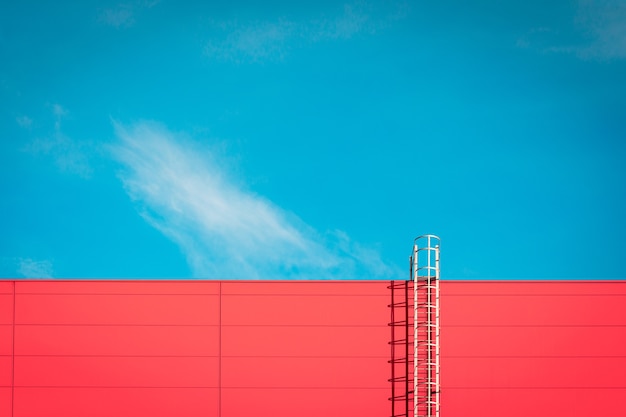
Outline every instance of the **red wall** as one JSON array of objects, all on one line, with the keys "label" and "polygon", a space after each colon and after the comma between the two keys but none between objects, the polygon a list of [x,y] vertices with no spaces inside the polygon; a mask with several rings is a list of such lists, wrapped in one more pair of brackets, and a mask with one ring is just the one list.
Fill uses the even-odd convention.
[{"label": "red wall", "polygon": [[[263,416],[388,416],[389,339],[388,282],[356,281],[293,282],[127,281],[0,281],[0,416],[25,417],[143,415],[240,417],[252,413]],[[441,282],[441,411],[443,417],[558,416],[625,416],[626,407],[626,282]]]},{"label": "red wall", "polygon": [[[0,365],[0,416],[27,417],[143,415],[158,416],[207,416],[240,417],[253,413],[263,416],[307,416],[356,414],[375,417],[388,414],[388,297],[387,282],[241,282],[21,281],[0,283],[5,293],[0,301],[0,321],[7,336],[3,338]],[[13,285],[15,289],[15,327],[13,323]],[[15,345],[8,339],[15,330]]]},{"label": "red wall", "polygon": [[540,282],[461,282],[443,281],[441,289],[441,347],[442,417],[534,416],[626,417],[626,282]]}]

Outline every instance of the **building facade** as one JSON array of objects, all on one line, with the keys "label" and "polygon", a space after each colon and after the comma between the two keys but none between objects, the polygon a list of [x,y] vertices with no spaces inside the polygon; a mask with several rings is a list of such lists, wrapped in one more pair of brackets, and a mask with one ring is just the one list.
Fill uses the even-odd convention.
[{"label": "building facade", "polygon": [[[253,414],[265,416],[332,416],[351,415],[378,417],[390,415],[390,281],[116,281],[0,280],[0,416],[21,417],[121,416],[125,415],[242,417]],[[626,410],[626,281],[448,281],[440,282],[440,322],[441,416],[446,417],[588,416],[623,417]]]}]

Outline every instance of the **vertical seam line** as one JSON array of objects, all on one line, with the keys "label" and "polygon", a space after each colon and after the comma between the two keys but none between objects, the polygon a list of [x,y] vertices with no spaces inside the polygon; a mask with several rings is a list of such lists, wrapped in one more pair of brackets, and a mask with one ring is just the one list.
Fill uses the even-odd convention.
[{"label": "vertical seam line", "polygon": [[13,309],[12,332],[12,374],[11,397],[11,416],[14,417],[15,401],[15,338],[16,316],[16,281],[13,281]]},{"label": "vertical seam line", "polygon": [[219,285],[219,324],[218,347],[218,403],[218,416],[221,417],[222,413],[222,375],[222,283],[220,280]]}]

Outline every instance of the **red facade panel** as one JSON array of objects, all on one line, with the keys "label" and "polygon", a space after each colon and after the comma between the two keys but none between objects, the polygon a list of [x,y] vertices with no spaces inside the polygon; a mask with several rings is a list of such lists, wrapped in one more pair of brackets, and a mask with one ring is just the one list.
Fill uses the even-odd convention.
[{"label": "red facade panel", "polygon": [[446,326],[442,330],[442,337],[444,342],[441,346],[441,354],[443,358],[502,357],[610,357],[626,357],[626,326],[517,326],[513,327],[503,326]]},{"label": "red facade panel", "polygon": [[16,355],[47,355],[58,356],[77,355],[106,356],[213,356],[217,357],[219,353],[219,326],[164,326],[160,325],[144,326],[122,326],[108,325],[104,326],[82,325],[63,326],[53,325],[21,325],[16,327],[16,342],[15,349]]},{"label": "red facade panel", "polygon": [[[222,325],[253,325],[330,326],[386,326],[388,321],[388,296],[383,293],[379,296],[348,296],[272,295],[255,296],[251,295],[222,295]],[[311,290],[316,290],[311,284]]]},{"label": "red facade panel", "polygon": [[346,326],[337,327],[321,326],[312,327],[284,326],[223,326],[221,332],[222,356],[235,356],[262,357],[266,356],[295,357],[375,357],[387,359],[389,355],[389,347],[387,343],[389,336],[389,328],[385,326],[350,327]]},{"label": "red facade panel", "polygon": [[556,388],[587,389],[614,388],[626,388],[625,379],[626,373],[615,373],[616,369],[626,371],[626,357],[483,357],[481,358],[446,358],[444,364],[446,365],[444,387],[473,389],[480,388],[541,388],[552,389]]},{"label": "red facade panel", "polygon": [[[39,280],[35,281],[16,281],[16,294],[90,294],[113,295],[127,295],[131,294],[144,295],[154,295],[158,294],[167,295],[219,295],[220,282],[194,281],[136,281],[126,280],[114,281],[72,280]],[[3,291],[0,282],[0,293]]]},{"label": "red facade panel", "polygon": [[318,296],[376,296],[387,295],[388,291],[387,289],[388,281],[223,281],[221,293],[224,295],[277,295],[290,296],[295,295]]},{"label": "red facade panel", "polygon": [[625,281],[505,281],[444,281],[440,281],[445,290],[446,297],[458,295],[465,297],[477,295],[482,296],[488,295],[495,296],[503,295],[507,296],[514,295],[522,296],[533,295],[558,295],[562,296],[577,295],[626,295],[626,288]]},{"label": "red facade panel", "polygon": [[222,362],[222,387],[227,388],[279,388],[283,389],[302,388],[318,389],[323,388],[386,388],[389,368],[385,360],[377,358],[282,357],[223,357]]},{"label": "red facade panel", "polygon": [[67,387],[59,388],[15,387],[15,407],[13,417],[86,417],[137,416],[164,417],[178,416],[201,417],[211,417],[219,415],[219,389],[199,388],[87,388]]},{"label": "red facade panel", "polygon": [[0,356],[0,387],[12,387],[12,356]]},{"label": "red facade panel", "polygon": [[12,296],[14,289],[14,285],[15,285],[13,281],[0,281],[0,295],[3,294],[11,294]]},{"label": "red facade panel", "polygon": [[15,356],[15,387],[26,387],[175,387],[216,388],[218,384],[219,359],[214,357],[192,357],[100,356]]},{"label": "red facade panel", "polygon": [[8,356],[12,355],[13,349],[13,326],[8,324],[3,324],[5,325],[0,325],[0,356],[8,355]]},{"label": "red facade panel", "polygon": [[13,339],[14,295],[14,282],[0,281],[0,416],[10,416],[12,412],[13,402]]},{"label": "red facade panel", "polygon": [[493,387],[487,388],[473,388],[448,388],[442,391],[441,398],[442,405],[441,415],[447,417],[479,417],[492,416],[523,417],[534,416],[557,417],[563,416],[588,417],[592,416],[613,417],[623,417],[626,413],[626,389],[573,389],[517,388],[513,389]]},{"label": "red facade panel", "polygon": [[302,389],[256,389],[238,388],[232,389],[222,388],[222,394],[221,417],[246,417],[251,415],[264,416],[332,417],[340,416],[378,417],[390,415],[390,408],[388,399],[389,389],[340,389],[334,388]]},{"label": "red facade panel", "polygon": [[[16,299],[15,404],[14,416],[149,414],[154,415],[246,415],[263,407],[283,409],[289,415],[306,413],[301,402],[286,400],[301,397],[312,389],[323,395],[304,407],[311,411],[363,408],[373,416],[381,414],[375,410],[387,409],[388,297],[387,282],[302,282],[292,283],[244,282],[206,283],[67,281],[24,281],[18,283]],[[220,394],[223,390],[246,392],[246,401],[229,404],[230,395]],[[250,392],[267,393],[255,405],[250,398]],[[378,396],[364,395],[362,400],[355,399],[362,390],[384,394]],[[153,405],[155,396],[167,404]],[[202,389],[203,401],[197,397],[198,389]],[[43,413],[40,398],[47,403]],[[276,404],[273,394],[283,399]],[[105,404],[96,410],[93,404]]]},{"label": "red facade panel", "polygon": [[578,326],[594,326],[601,325],[626,326],[626,314],[624,314],[624,303],[626,299],[626,295],[517,295],[513,288],[511,294],[491,295],[451,296],[447,294],[446,290],[450,283],[444,282],[442,286],[441,303],[441,321],[448,326],[570,326],[574,324]]},{"label": "red facade panel", "polygon": [[0,325],[12,325],[13,321],[13,316],[14,312],[13,305],[13,299],[14,297],[12,293],[10,294],[0,294]]},{"label": "red facade panel", "polygon": [[188,295],[88,294],[16,294],[16,325],[30,324],[71,325],[219,325],[219,295]]},{"label": "red facade panel", "polygon": [[12,416],[12,400],[13,392],[12,387],[0,387],[0,416]]},{"label": "red facade panel", "polygon": [[441,386],[442,415],[471,417],[520,416],[546,416],[564,415],[578,417],[597,415],[616,417],[626,415],[626,407],[622,399],[626,392],[626,282],[465,282],[443,281],[441,285]]}]

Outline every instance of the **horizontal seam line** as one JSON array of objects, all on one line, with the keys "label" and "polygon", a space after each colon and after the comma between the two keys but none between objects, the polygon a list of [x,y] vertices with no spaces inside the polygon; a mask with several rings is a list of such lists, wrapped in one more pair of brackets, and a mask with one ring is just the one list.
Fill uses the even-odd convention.
[{"label": "horizontal seam line", "polygon": [[[91,386],[82,385],[67,386],[35,385],[15,385],[15,388],[44,388],[49,389],[70,388],[74,389],[78,388],[91,389],[97,388],[124,389],[170,389],[174,388],[183,389],[218,389],[218,386],[143,386]],[[222,386],[221,389],[300,389],[304,390],[311,389],[327,389],[331,390],[346,389],[389,389],[385,386],[375,387],[335,387],[331,386],[321,387],[312,387],[304,386],[300,387],[286,386],[272,386],[268,387],[252,386]]]},{"label": "horizontal seam line", "polygon": [[[69,354],[60,354],[56,355],[52,354],[16,354],[15,357],[26,357],[75,358],[216,358],[221,357],[218,355],[91,355]],[[388,356],[299,356],[277,355],[222,355],[223,358],[247,358],[300,359],[388,359]],[[0,357],[11,357],[11,355],[0,355]]]}]

